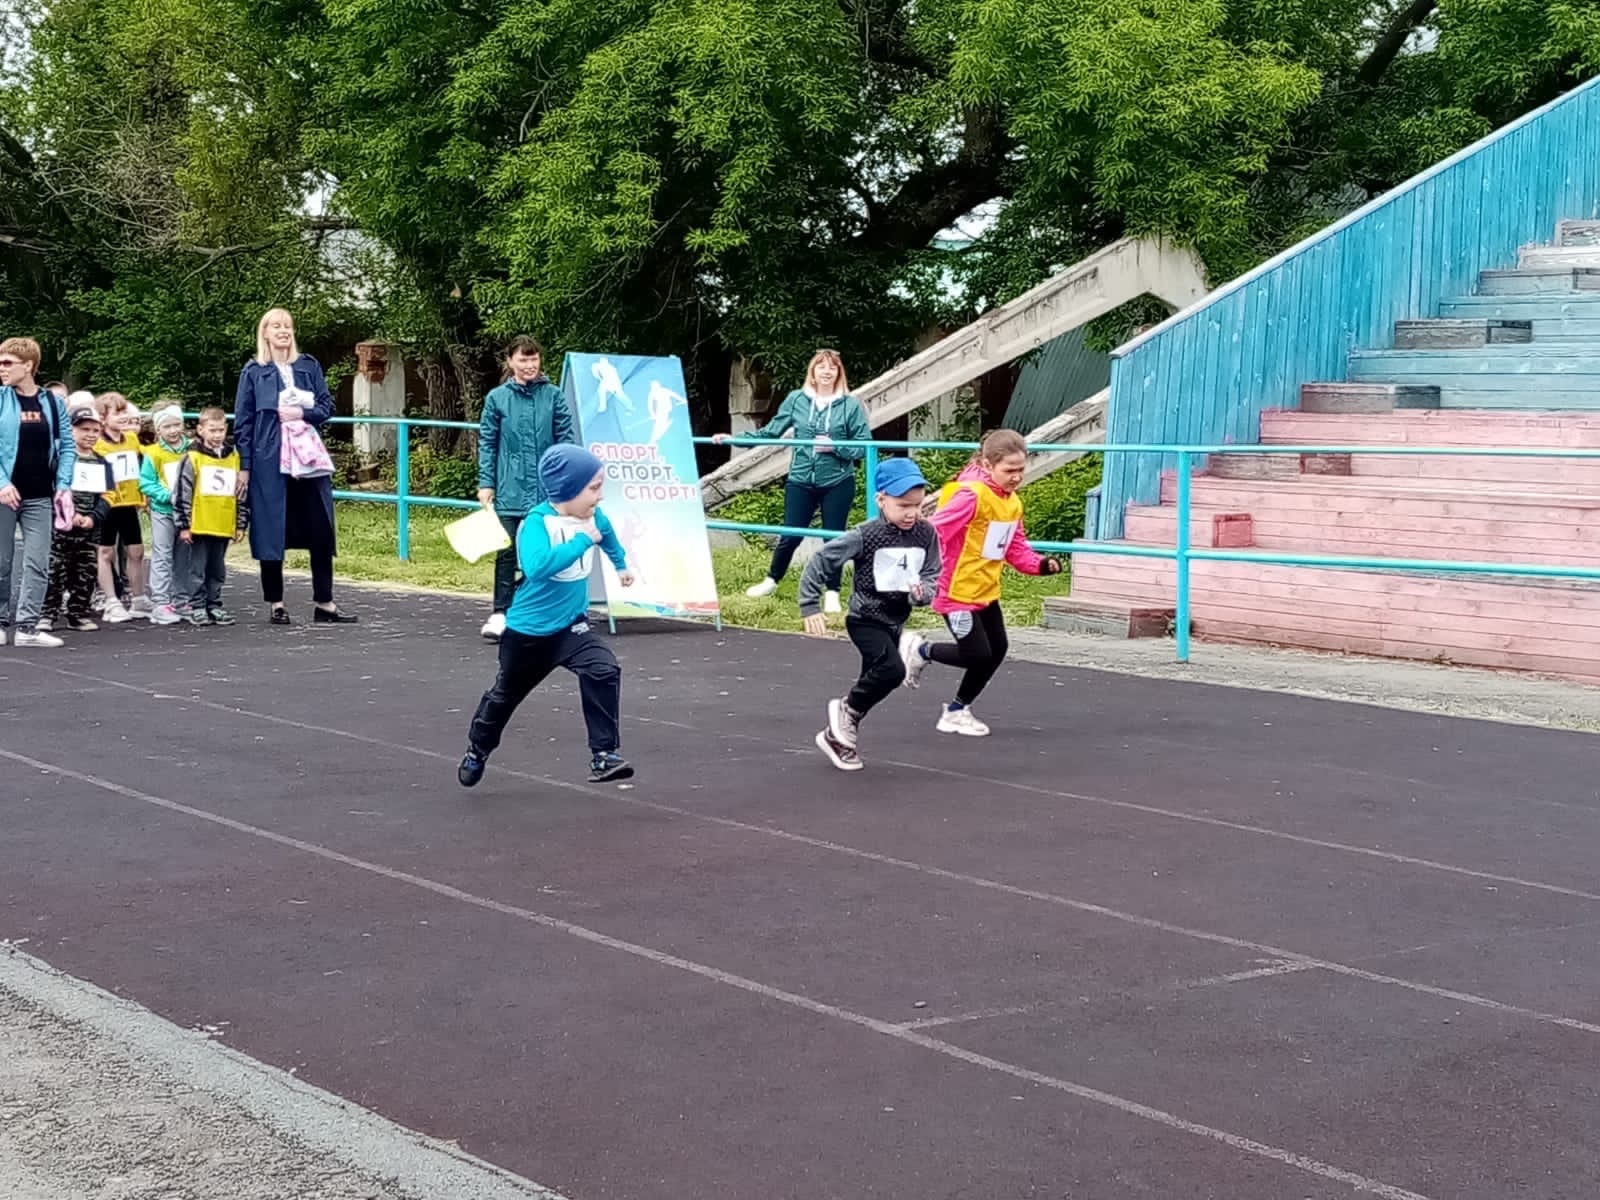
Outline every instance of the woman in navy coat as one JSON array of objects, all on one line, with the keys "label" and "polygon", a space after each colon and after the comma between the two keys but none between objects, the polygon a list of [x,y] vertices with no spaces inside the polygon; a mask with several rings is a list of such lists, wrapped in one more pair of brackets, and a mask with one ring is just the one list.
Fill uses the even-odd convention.
[{"label": "woman in navy coat", "polygon": [[341,613],[333,601],[333,565],[336,543],[331,477],[294,479],[280,470],[281,422],[302,419],[315,429],[332,417],[334,403],[318,361],[298,352],[292,317],[285,309],[269,310],[258,324],[257,355],[243,366],[234,407],[234,429],[241,465],[240,492],[248,495],[250,510],[249,536],[252,556],[258,560],[264,599],[270,606],[270,623],[284,625],[292,623],[283,603],[283,562],[287,548],[310,551],[315,622],[350,623],[358,618]]}]

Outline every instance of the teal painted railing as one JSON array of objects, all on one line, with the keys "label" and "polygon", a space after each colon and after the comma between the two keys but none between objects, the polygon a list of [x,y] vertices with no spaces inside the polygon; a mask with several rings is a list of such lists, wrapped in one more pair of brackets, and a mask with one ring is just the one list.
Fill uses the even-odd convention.
[{"label": "teal painted railing", "polygon": [[[1050,554],[1094,554],[1167,559],[1175,561],[1175,644],[1177,661],[1188,662],[1191,648],[1190,566],[1196,560],[1252,562],[1267,565],[1567,579],[1600,582],[1600,569],[1561,565],[1345,556],[1200,548],[1191,545],[1192,476],[1196,466],[1208,456],[1218,454],[1329,454],[1588,459],[1600,460],[1600,449],[1379,446],[1177,445],[1135,444],[1038,444],[1027,447],[1034,453],[1076,452],[1106,455],[1108,464],[1124,456],[1169,456],[1176,465],[1176,545],[1168,547],[1081,540],[1069,542],[1031,542],[1035,549]],[[410,492],[411,428],[477,429],[476,424],[421,419],[356,417],[332,419],[335,424],[377,424],[397,427],[396,491],[392,493],[335,489],[335,499],[392,504],[397,508],[397,555],[409,560],[411,541],[410,514],[412,507],[440,507],[470,511],[479,507],[475,501],[414,495]],[[886,450],[975,450],[974,442],[836,441],[832,444],[865,448],[867,512],[876,515],[874,479],[880,453]],[[753,524],[707,518],[707,529],[761,535],[833,538],[844,531]],[[735,446],[771,445],[770,441],[734,437],[721,444]],[[711,438],[694,438],[696,444],[711,444]]]},{"label": "teal painted railing", "polygon": [[[1349,350],[1389,345],[1395,320],[1434,315],[1442,299],[1470,293],[1480,271],[1513,264],[1520,246],[1551,240],[1558,220],[1600,215],[1600,83],[1599,78],[1520,118],[1220,289],[1114,352],[1107,442],[1206,445],[1256,441],[1262,410],[1297,407],[1301,383],[1344,380]],[[1171,452],[1108,458],[1099,498],[1097,531],[1101,537],[1120,537],[1125,506],[1157,498],[1160,471],[1177,465]]]}]

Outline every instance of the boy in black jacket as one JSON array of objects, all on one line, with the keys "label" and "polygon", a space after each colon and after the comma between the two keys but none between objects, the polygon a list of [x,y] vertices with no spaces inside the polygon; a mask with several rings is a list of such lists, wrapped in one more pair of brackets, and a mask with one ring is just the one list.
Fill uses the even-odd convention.
[{"label": "boy in black jacket", "polygon": [[111,466],[94,452],[103,428],[93,407],[75,408],[69,417],[77,454],[72,481],[73,514],[71,528],[53,530],[49,580],[39,628],[43,631],[53,630],[62,617],[63,602],[66,609],[65,628],[74,631],[91,631],[99,628],[92,616],[91,602],[96,585],[100,529],[110,510],[105,496],[113,486]]},{"label": "boy in black jacket", "polygon": [[816,744],[839,770],[854,771],[864,767],[857,749],[859,725],[869,711],[907,680],[908,657],[915,653],[915,638],[902,630],[914,606],[932,602],[941,568],[937,537],[931,525],[920,515],[928,483],[910,458],[892,458],[878,465],[876,487],[880,516],[827,543],[807,564],[798,591],[805,632],[822,637],[827,631],[821,605],[828,578],[835,578],[845,562],[856,564],[846,630],[863,657],[861,675],[846,697],[828,701],[828,726],[816,735]]}]

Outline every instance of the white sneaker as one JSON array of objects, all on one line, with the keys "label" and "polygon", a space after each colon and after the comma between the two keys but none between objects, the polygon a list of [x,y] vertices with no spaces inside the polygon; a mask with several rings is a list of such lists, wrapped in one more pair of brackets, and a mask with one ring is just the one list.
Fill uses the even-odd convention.
[{"label": "white sneaker", "polygon": [[823,611],[827,614],[838,614],[842,611],[840,595],[837,591],[829,590],[825,592],[823,603]]},{"label": "white sneaker", "polygon": [[505,614],[496,612],[492,614],[481,629],[481,636],[489,641],[498,642],[506,629],[506,621]]},{"label": "white sneaker", "polygon": [[5,627],[0,627],[0,646],[3,646],[7,644],[9,630]]},{"label": "white sneaker", "polygon": [[769,577],[764,579],[746,590],[747,597],[758,599],[772,595],[778,588],[778,583]]},{"label": "white sneaker", "polygon": [[53,621],[48,618],[42,618],[37,623],[35,627],[35,632],[53,632]]},{"label": "white sneaker", "polygon": [[978,719],[970,707],[952,710],[947,706],[942,712],[936,728],[939,732],[974,737],[988,736],[991,732],[988,726]]},{"label": "white sneaker", "polygon": [[155,607],[148,596],[141,595],[132,600],[130,612],[135,618],[148,619],[152,616]]},{"label": "white sneaker", "polygon": [[853,715],[844,699],[832,699],[827,703],[828,731],[836,742],[852,750],[858,749],[859,720]]},{"label": "white sneaker", "polygon": [[903,687],[918,688],[920,684],[920,678],[930,660],[922,656],[921,649],[926,643],[926,639],[921,635],[912,631],[903,631],[899,644],[899,652],[906,671]]},{"label": "white sneaker", "polygon": [[175,607],[170,604],[164,604],[153,608],[149,615],[149,619],[153,625],[172,625],[180,622],[181,618]]},{"label": "white sneaker", "polygon": [[115,624],[128,623],[134,619],[133,614],[117,599],[108,599],[103,610],[103,618],[107,624]]},{"label": "white sneaker", "polygon": [[58,648],[64,645],[63,641],[49,633],[17,631],[14,636],[14,645],[18,647]]}]

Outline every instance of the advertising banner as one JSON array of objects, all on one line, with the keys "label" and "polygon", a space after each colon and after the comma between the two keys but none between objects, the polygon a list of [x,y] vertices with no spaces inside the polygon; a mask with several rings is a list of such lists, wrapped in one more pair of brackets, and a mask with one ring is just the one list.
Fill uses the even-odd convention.
[{"label": "advertising banner", "polygon": [[715,617],[720,615],[681,364],[676,357],[567,354],[562,369],[563,390],[578,426],[582,443],[605,464],[606,482],[601,506],[621,539],[636,580],[632,587],[623,589],[610,562],[599,554],[600,569],[591,576],[591,597],[613,616]]}]

